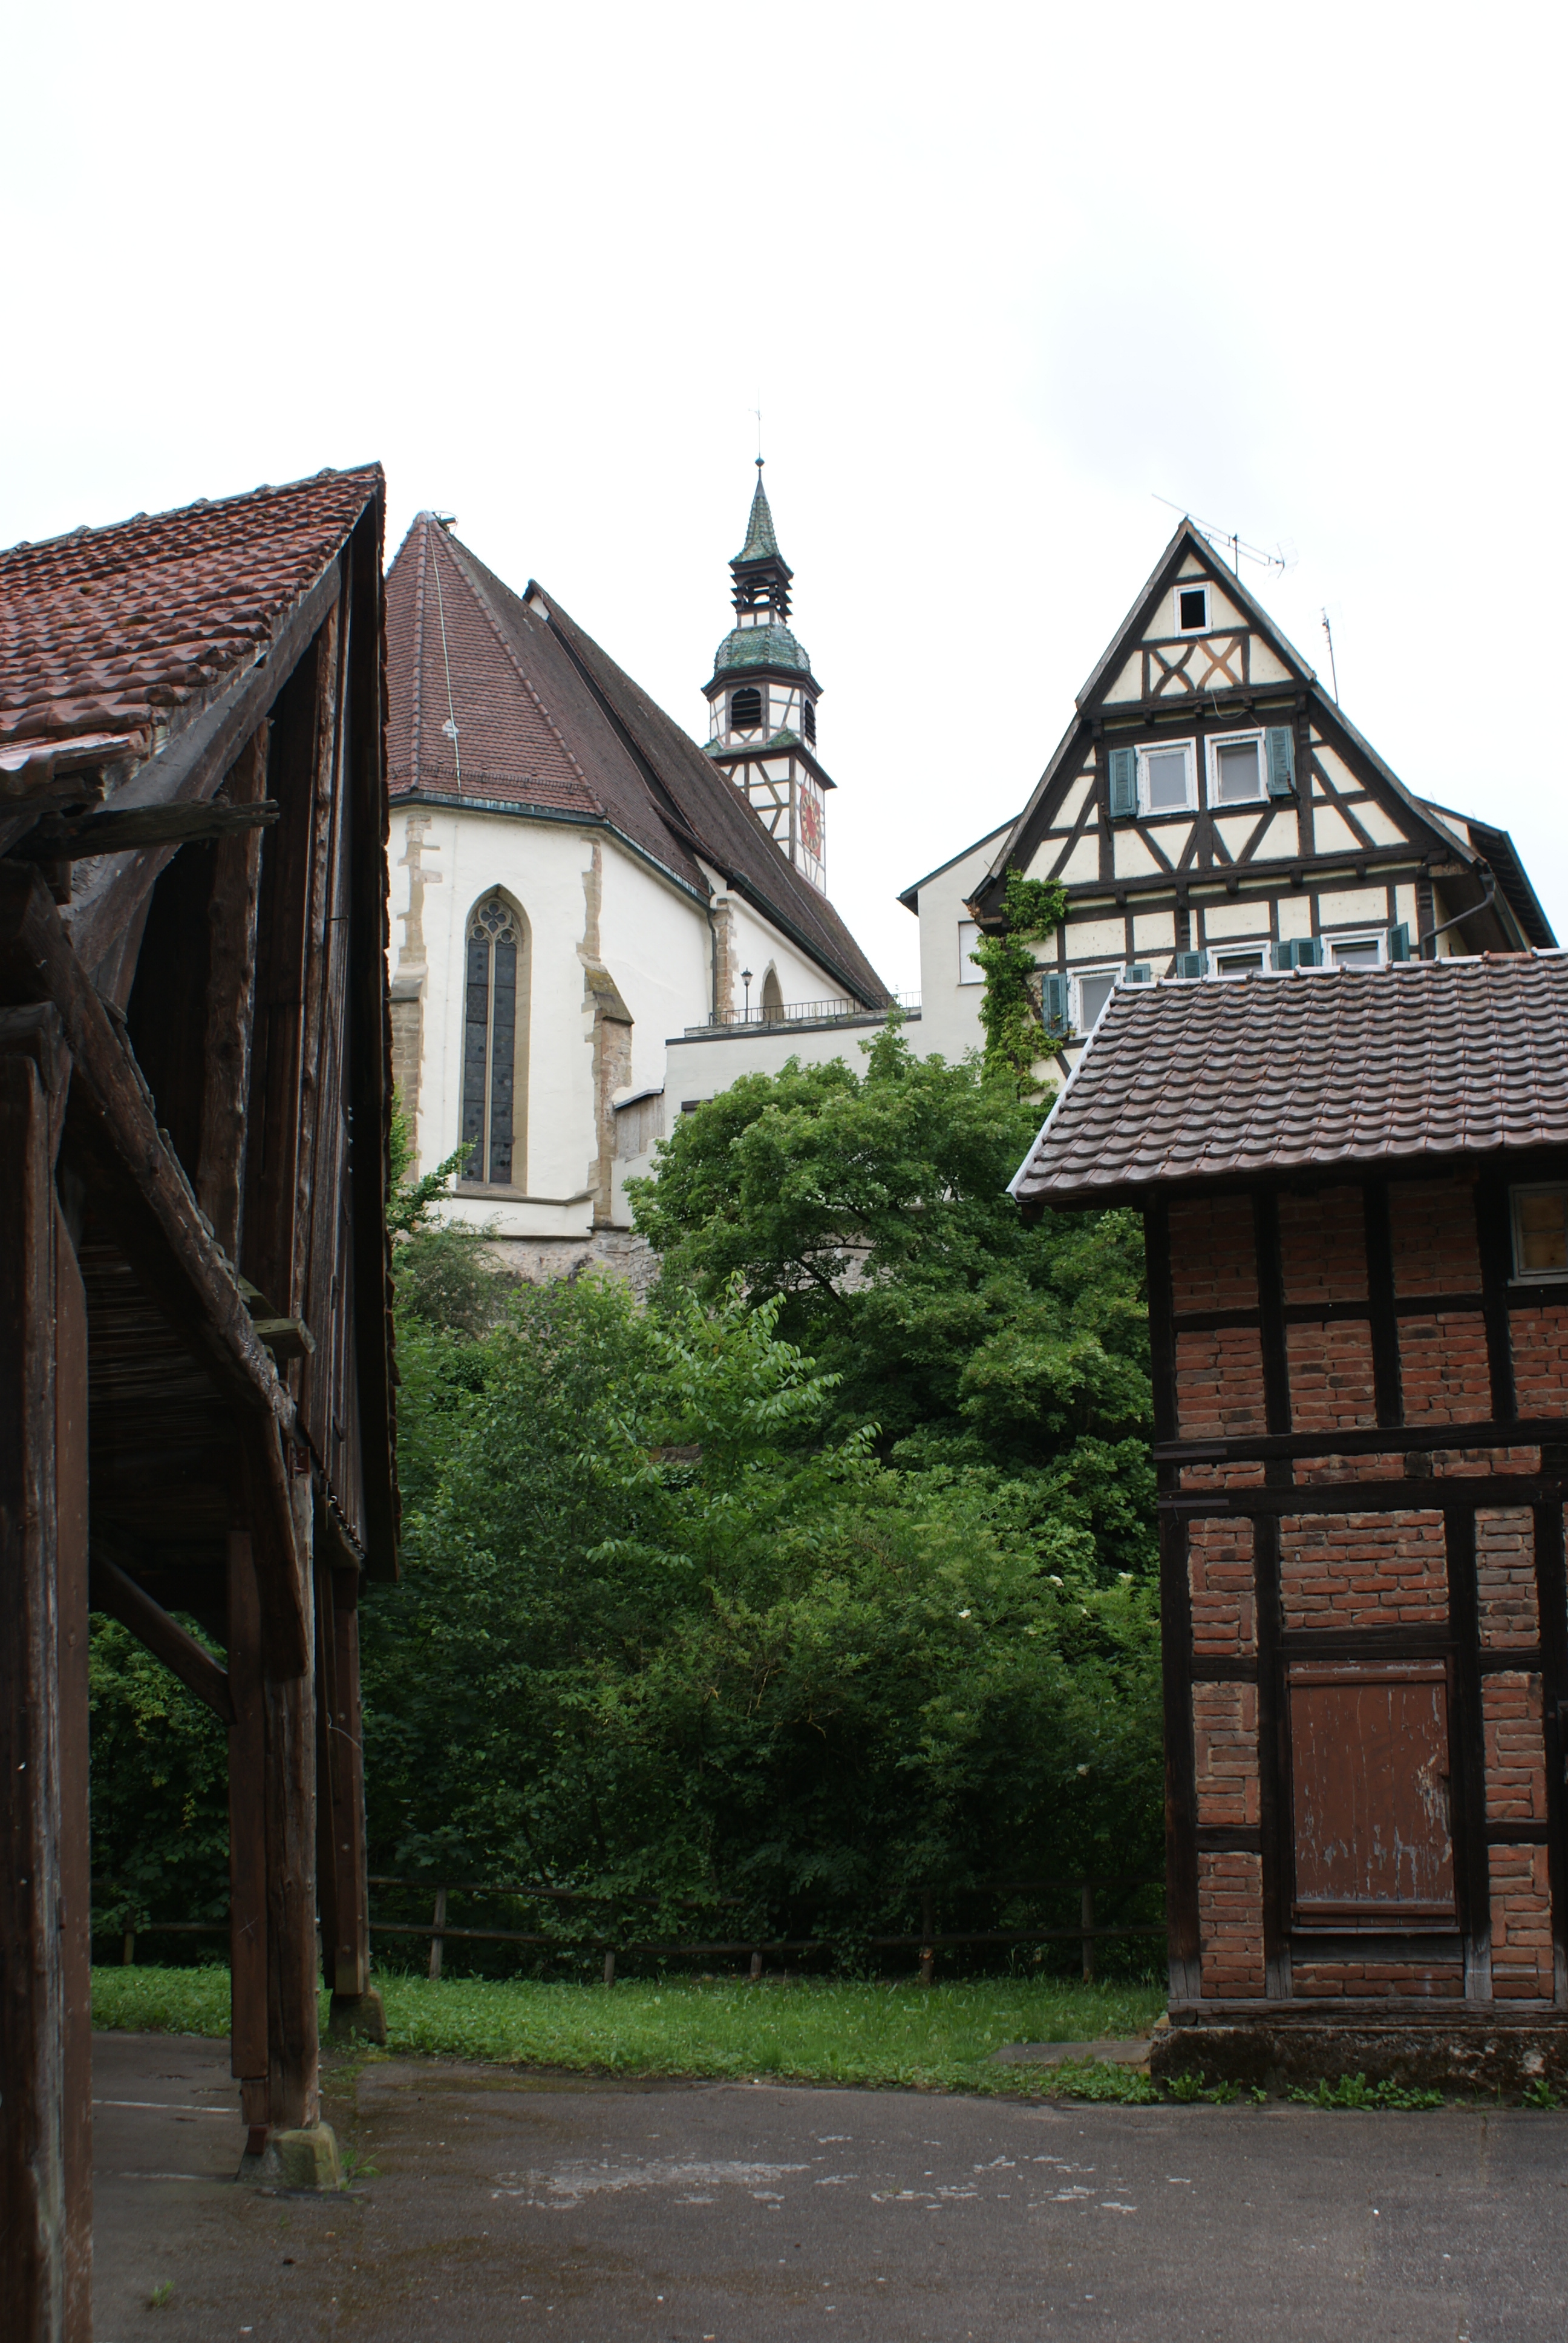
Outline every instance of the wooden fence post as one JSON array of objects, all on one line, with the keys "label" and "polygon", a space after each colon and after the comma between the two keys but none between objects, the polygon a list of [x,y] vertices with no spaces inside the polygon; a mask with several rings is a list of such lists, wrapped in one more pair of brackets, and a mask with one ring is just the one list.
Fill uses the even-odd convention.
[{"label": "wooden fence post", "polygon": [[934,1932],[933,1922],[933,1898],[930,1889],[921,1890],[921,1930],[923,1940],[920,1956],[920,1982],[923,1986],[930,1986],[933,1983],[935,1951],[930,1940]]},{"label": "wooden fence post", "polygon": [[[430,1944],[428,1975],[431,1981],[438,1981],[442,1974],[443,1939],[439,1933],[432,1933]],[[440,1885],[436,1891],[432,1926],[434,1931],[438,1932],[444,1929],[446,1922],[447,1891],[446,1885]]]},{"label": "wooden fence post", "polygon": [[1095,1974],[1095,1912],[1093,1882],[1088,1881],[1082,1884],[1081,1898],[1081,1923],[1083,1933],[1081,1942],[1081,1967],[1083,1983],[1093,1983]]}]

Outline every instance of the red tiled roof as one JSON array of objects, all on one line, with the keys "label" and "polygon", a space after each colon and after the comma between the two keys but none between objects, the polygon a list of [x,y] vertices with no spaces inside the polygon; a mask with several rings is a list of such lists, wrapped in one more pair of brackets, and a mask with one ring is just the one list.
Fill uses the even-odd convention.
[{"label": "red tiled roof", "polygon": [[171,510],[0,552],[0,788],[17,797],[57,770],[146,757],[264,651],[295,605],[319,578],[384,481],[377,465]]},{"label": "red tiled roof", "polygon": [[1011,1186],[1021,1203],[1109,1203],[1164,1182],[1230,1180],[1272,1171],[1568,1145],[1568,954],[1539,952],[1119,988]]},{"label": "red tiled roof", "polygon": [[874,1004],[888,998],[884,986],[832,908],[778,848],[739,790],[542,590],[525,600],[497,578],[430,513],[419,514],[387,574],[388,769],[393,798],[421,792],[605,821],[699,895],[709,892],[699,856],[800,943],[849,995]]}]

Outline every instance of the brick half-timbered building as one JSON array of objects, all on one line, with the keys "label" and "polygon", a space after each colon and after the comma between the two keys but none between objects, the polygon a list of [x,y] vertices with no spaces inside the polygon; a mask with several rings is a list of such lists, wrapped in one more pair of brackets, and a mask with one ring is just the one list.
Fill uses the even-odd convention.
[{"label": "brick half-timbered building", "polygon": [[1564,1865],[1568,1634],[1563,1507],[1568,1492],[1568,956],[1554,951],[1152,985],[1117,992],[1013,1184],[1025,1209],[1135,1204],[1146,1224],[1161,1554],[1171,2037],[1161,2059],[1220,2072],[1427,2071],[1507,2084],[1568,2072],[1568,1872]]},{"label": "brick half-timbered building", "polygon": [[225,1724],[230,1761],[232,2055],[253,2171],[296,2178],[333,2159],[318,2121],[317,1995],[323,1963],[340,2013],[369,2018],[357,1623],[360,1581],[397,1574],[385,1192],[388,1104],[380,468],[373,466],[0,552],[0,2332],[19,2343],[85,2343],[92,2329],[87,1630],[90,1606],[118,1618]]}]

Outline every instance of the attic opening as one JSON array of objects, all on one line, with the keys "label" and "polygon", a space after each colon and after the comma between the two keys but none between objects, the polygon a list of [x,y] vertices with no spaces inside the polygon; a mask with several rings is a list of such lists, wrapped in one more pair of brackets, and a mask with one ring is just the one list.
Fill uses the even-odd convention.
[{"label": "attic opening", "polygon": [[738,689],[731,693],[729,707],[731,729],[737,731],[758,729],[762,724],[762,699],[759,688],[748,686]]},{"label": "attic opening", "polygon": [[1203,632],[1209,625],[1208,605],[1208,588],[1202,585],[1180,588],[1177,598],[1179,630],[1182,632]]}]

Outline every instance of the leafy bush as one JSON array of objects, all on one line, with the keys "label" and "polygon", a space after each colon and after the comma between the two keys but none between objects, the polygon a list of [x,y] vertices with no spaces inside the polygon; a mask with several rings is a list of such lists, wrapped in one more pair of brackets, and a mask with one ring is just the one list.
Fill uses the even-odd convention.
[{"label": "leafy bush", "polygon": [[620,1286],[591,1277],[518,1292],[505,1321],[479,1344],[427,1332],[405,1353],[405,1414],[440,1415],[440,1440],[415,1445],[421,1503],[407,1518],[404,1586],[372,1595],[363,1612],[370,1816],[377,1866],[439,1877],[528,1875],[647,1896],[648,1934],[828,1933],[850,1948],[862,1931],[914,1926],[909,1889],[926,1881],[954,1892],[986,1875],[1157,1867],[1160,1830],[1157,1630],[1150,1591],[1129,1574],[1104,1582],[1091,1529],[991,1467],[946,1464],[915,1472],[879,1460],[865,1430],[829,1432],[835,1385],[777,1332],[782,1296],[752,1309],[734,1282],[713,1310],[678,1293],[644,1312]]}]

